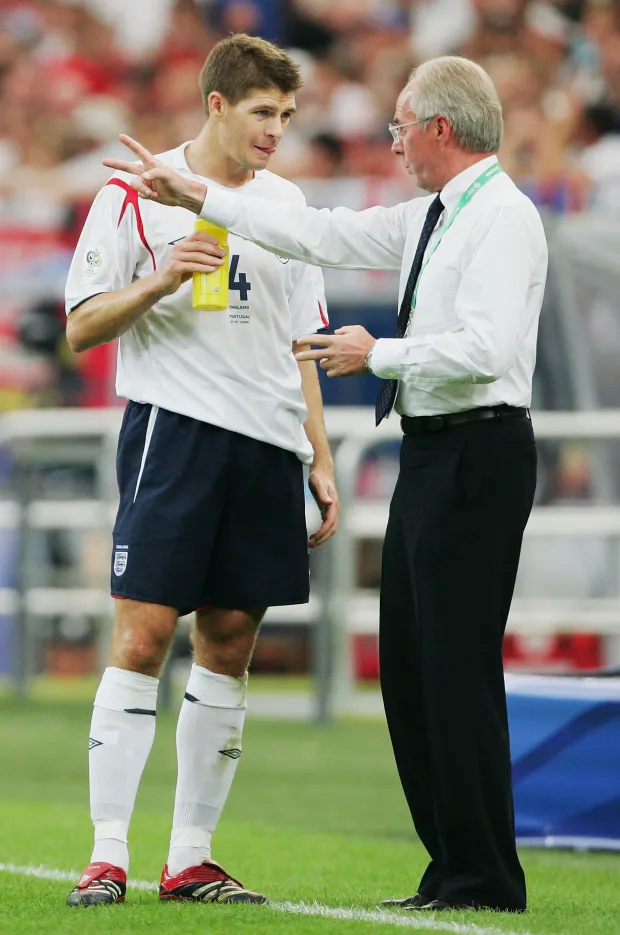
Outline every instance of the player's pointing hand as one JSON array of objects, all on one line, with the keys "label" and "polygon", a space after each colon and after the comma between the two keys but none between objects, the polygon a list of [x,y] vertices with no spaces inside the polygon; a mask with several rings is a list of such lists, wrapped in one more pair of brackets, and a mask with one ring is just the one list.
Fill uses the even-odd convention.
[{"label": "player's pointing hand", "polygon": [[162,204],[170,206],[181,206],[198,214],[202,208],[208,187],[199,182],[185,178],[151,154],[145,147],[129,136],[121,134],[118,139],[139,158],[140,163],[114,159],[104,159],[103,164],[109,168],[125,172],[134,176],[131,183],[142,198],[158,201]]}]

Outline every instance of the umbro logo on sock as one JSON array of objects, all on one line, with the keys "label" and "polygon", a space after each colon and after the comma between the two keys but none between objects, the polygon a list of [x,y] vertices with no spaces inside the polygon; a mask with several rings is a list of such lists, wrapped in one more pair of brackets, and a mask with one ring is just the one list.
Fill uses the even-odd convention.
[{"label": "umbro logo on sock", "polygon": [[230,758],[234,760],[239,758],[241,755],[241,750],[237,748],[232,748],[228,749],[224,749],[217,751],[221,754]]},{"label": "umbro logo on sock", "polygon": [[101,745],[103,745],[103,742],[97,740],[91,737],[89,739],[88,747],[89,751]]}]

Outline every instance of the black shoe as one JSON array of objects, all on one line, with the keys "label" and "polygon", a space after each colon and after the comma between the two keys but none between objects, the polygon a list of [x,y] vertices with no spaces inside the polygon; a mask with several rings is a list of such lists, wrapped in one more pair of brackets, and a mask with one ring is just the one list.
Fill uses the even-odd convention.
[{"label": "black shoe", "polygon": [[452,903],[439,899],[435,899],[424,905],[407,907],[405,908],[413,908],[431,911],[450,911],[477,910],[477,906],[470,904]]},{"label": "black shoe", "polygon": [[387,908],[391,907],[409,909],[419,909],[428,904],[428,899],[419,892],[412,896],[399,899],[390,899],[382,901],[379,905],[379,908]]},{"label": "black shoe", "polygon": [[91,863],[83,871],[77,884],[70,894],[66,901],[68,906],[89,906],[104,905],[123,902],[125,898],[127,877],[125,871],[108,863]]}]

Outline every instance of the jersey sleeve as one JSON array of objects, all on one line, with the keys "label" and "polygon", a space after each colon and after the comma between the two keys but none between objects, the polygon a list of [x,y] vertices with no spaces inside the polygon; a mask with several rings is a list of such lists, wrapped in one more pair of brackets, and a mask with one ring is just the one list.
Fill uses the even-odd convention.
[{"label": "jersey sleeve", "polygon": [[305,335],[312,334],[329,327],[329,323],[325,293],[323,274],[320,268],[301,263],[295,263],[300,268],[295,271],[296,275],[289,298],[289,305],[291,314],[292,340],[294,341]]},{"label": "jersey sleeve", "polygon": [[145,249],[150,257],[155,269],[155,257],[145,237],[137,192],[121,178],[114,177],[102,188],[94,200],[78,242],[71,264],[66,285],[65,296],[67,315],[86,300],[100,293],[117,291],[131,285],[136,269]]}]

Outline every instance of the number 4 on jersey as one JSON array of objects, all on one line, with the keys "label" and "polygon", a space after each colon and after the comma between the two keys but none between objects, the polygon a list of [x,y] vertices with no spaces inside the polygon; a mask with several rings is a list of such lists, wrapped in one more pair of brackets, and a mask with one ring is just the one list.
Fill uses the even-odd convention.
[{"label": "number 4 on jersey", "polygon": [[237,279],[237,274],[239,259],[239,255],[232,255],[230,264],[229,277],[229,290],[239,291],[240,295],[240,300],[245,303],[248,299],[248,294],[251,289],[251,285],[244,273],[240,273]]}]

